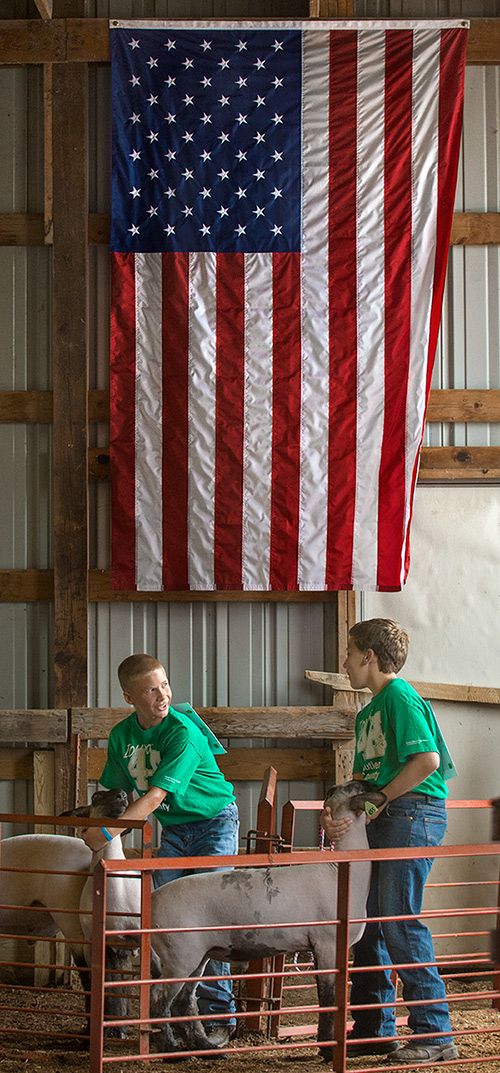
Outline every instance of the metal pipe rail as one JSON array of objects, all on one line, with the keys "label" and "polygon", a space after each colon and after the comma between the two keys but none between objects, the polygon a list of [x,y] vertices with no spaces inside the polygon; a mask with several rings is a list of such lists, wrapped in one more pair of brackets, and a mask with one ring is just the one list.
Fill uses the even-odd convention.
[{"label": "metal pipe rail", "polygon": [[[153,929],[151,925],[151,899],[152,875],[156,870],[179,866],[176,858],[158,859],[113,862],[102,861],[95,873],[93,913],[96,926],[93,939],[90,1073],[102,1073],[104,1066],[115,1062],[142,1061],[168,1057],[172,1052],[149,1054],[149,1031],[151,1026],[166,1020],[175,1024],[204,1018],[186,1017],[152,1018],[149,1013],[149,995],[151,987],[162,983],[150,977],[150,938],[156,931],[189,932],[223,930],[219,926],[209,923],[191,928]],[[349,924],[356,920],[350,914],[350,877],[352,864],[361,861],[416,859],[428,857],[437,858],[500,857],[500,844],[486,844],[375,850],[335,851],[327,854],[321,851],[256,854],[249,857],[230,856],[185,858],[182,863],[186,869],[245,868],[336,863],[338,870],[338,896],[335,920],[309,923],[319,926],[337,927],[336,965],[331,967],[337,981],[335,1003],[331,1006],[308,1005],[269,1010],[266,1016],[277,1019],[283,1012],[298,1014],[326,1010],[334,1014],[333,1039],[318,1045],[333,1048],[333,1070],[337,1073],[346,1072],[347,1029],[351,1007],[348,1000],[348,983],[352,969],[349,964]],[[107,938],[132,933],[105,928],[107,882],[115,872],[140,871],[142,886],[141,960],[138,979],[106,982],[104,978],[104,951]],[[118,987],[131,994],[139,991],[139,1016],[112,1022],[104,1017],[104,998],[106,991]],[[113,1024],[139,1026],[138,1052],[134,1054],[104,1054],[104,1027]],[[427,910],[419,915],[429,918],[498,914],[497,905],[445,910]],[[500,992],[482,990],[471,994],[451,993],[447,1000],[459,1008],[472,999],[489,1000]],[[280,1045],[276,1041],[253,1047],[238,1044],[221,1049],[220,1053],[236,1054],[265,1052]],[[496,1060],[500,1054],[483,1058],[464,1058],[441,1063],[445,1065],[468,1064]],[[226,930],[291,927],[305,922],[281,925],[226,925]],[[252,973],[253,980],[267,976],[283,979],[287,970],[272,973]],[[455,1034],[460,1037],[479,1035],[486,1029],[461,1029]],[[286,1049],[311,1048],[311,1042],[286,1043]],[[237,1012],[237,1020],[244,1022],[254,1016],[254,1011]],[[425,1004],[425,999],[406,1004],[398,998],[396,1007]],[[181,1051],[183,1057],[197,1056],[204,1051]],[[409,919],[405,916],[369,918],[375,920]],[[414,1040],[430,1038],[431,1032],[413,1035]],[[211,1020],[223,1020],[227,1015],[211,1015]],[[386,1066],[370,1066],[370,1070],[387,1069]],[[232,979],[241,979],[243,974],[233,974]],[[488,802],[482,802],[476,807],[488,807]],[[285,1031],[293,1036],[293,1025]],[[391,1065],[391,1069],[412,1068]],[[176,976],[177,981],[188,979]]]}]

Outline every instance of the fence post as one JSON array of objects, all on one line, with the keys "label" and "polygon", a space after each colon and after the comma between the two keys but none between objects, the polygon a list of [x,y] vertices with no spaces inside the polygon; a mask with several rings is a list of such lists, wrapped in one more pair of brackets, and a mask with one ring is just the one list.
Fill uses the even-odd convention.
[{"label": "fence post", "polygon": [[[141,869],[140,877],[141,889],[141,929],[151,929],[151,905],[152,873],[147,870]],[[142,931],[140,947],[140,978],[144,979],[151,976],[151,935]],[[140,984],[139,989],[139,1016],[141,1020],[149,1018],[151,990],[149,984]],[[152,856],[152,827],[147,821],[142,830],[142,857],[149,860]],[[141,1055],[149,1054],[150,1048],[150,1024],[141,1024],[139,1030],[139,1051]]]},{"label": "fence post", "polygon": [[94,871],[93,886],[92,916],[93,920],[91,955],[91,993],[90,1016],[90,1060],[89,1073],[102,1073],[104,1020],[104,992],[106,935],[105,937],[106,919],[106,871],[101,860]]},{"label": "fence post", "polygon": [[337,917],[340,923],[337,925],[336,952],[335,1001],[337,1009],[334,1016],[334,1038],[336,1042],[333,1052],[333,1067],[334,1073],[345,1073],[347,1052],[347,1026],[348,994],[349,926],[350,878],[351,862],[339,862],[338,872]]}]

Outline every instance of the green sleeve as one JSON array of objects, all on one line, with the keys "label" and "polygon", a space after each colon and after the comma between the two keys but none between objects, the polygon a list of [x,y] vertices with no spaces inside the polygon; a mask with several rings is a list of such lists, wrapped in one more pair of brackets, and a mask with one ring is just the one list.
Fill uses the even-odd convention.
[{"label": "green sleeve", "polygon": [[117,747],[116,736],[112,731],[109,737],[106,763],[99,781],[101,785],[107,789],[122,789],[129,793],[135,791],[135,784],[131,778],[127,767],[124,760],[120,756]]},{"label": "green sleeve", "polygon": [[189,784],[194,773],[199,767],[201,758],[199,753],[191,741],[187,729],[183,728],[174,738],[169,739],[168,756],[162,756],[159,764],[149,779],[149,785],[158,787],[171,792],[180,793],[184,792]]},{"label": "green sleeve", "polygon": [[391,721],[394,734],[398,761],[405,764],[411,756],[419,753],[434,752],[439,751],[433,728],[423,700],[420,704],[406,698],[398,698],[397,702],[391,704]]}]

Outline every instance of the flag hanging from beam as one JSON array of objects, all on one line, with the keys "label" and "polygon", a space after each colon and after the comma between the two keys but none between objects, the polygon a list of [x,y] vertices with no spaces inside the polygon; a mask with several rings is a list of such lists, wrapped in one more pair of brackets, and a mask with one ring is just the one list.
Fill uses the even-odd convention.
[{"label": "flag hanging from beam", "polygon": [[113,587],[143,590],[399,590],[407,577],[412,503],[440,316],[460,145],[466,37],[465,22],[251,22],[127,23],[111,22],[113,129],[111,379],[112,547]]}]

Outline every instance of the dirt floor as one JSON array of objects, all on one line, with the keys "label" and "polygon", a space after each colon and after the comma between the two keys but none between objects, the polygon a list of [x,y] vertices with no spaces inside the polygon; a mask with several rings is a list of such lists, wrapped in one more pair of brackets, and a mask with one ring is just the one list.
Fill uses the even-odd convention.
[{"label": "dirt floor", "polygon": [[[55,990],[39,993],[3,988],[0,994],[0,1073],[20,1073],[23,1069],[33,1073],[87,1073],[89,1066],[88,1054],[82,1052],[74,1041],[61,1038],[45,1042],[34,1034],[41,1030],[68,1032],[83,1031],[83,1023],[81,1019],[82,999],[80,993],[62,994]],[[483,993],[491,988],[490,981],[476,978],[472,984],[453,981],[447,990],[464,997],[464,1001],[451,1003],[452,1021],[460,1054],[466,1061],[450,1067],[460,1073],[479,1070],[483,1073],[500,1073],[500,1058],[493,1057],[500,1054],[500,1013],[492,1009],[491,999],[476,999],[472,992]],[[249,1046],[264,1047],[269,1043],[264,1034],[253,1034],[240,1037],[229,1046],[231,1052],[224,1061],[220,1060],[215,1068],[228,1073],[247,1073],[248,1069],[267,1073],[318,1073],[330,1067],[319,1058],[313,1043],[305,1049],[290,1049],[290,1043],[298,1042],[291,1038],[280,1041],[279,1050],[238,1053],[236,1048]],[[166,1068],[162,1060],[129,1062],[119,1058],[121,1054],[137,1052],[135,1039],[123,1042],[106,1041],[106,1054],[119,1060],[104,1067],[117,1073],[151,1073]],[[205,1060],[197,1058],[175,1061],[175,1067],[181,1073],[200,1073]],[[310,990],[286,997],[287,1005],[314,1003],[314,991]],[[374,1059],[351,1060],[348,1064],[349,1071],[381,1064]],[[471,1029],[483,1029],[485,1034],[468,1036],[458,1034]],[[302,1015],[302,1024],[314,1022],[314,1014]],[[440,1069],[439,1064],[429,1068]]]}]

